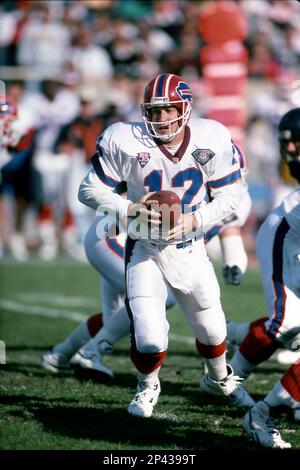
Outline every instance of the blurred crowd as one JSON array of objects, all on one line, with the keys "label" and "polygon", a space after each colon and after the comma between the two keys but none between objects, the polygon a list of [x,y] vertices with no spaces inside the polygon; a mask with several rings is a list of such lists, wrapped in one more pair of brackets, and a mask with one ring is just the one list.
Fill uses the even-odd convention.
[{"label": "blurred crowd", "polygon": [[[55,0],[48,1],[2,0],[0,7],[0,79],[6,84],[6,94],[17,103],[19,126],[23,133],[22,148],[17,150],[27,153],[17,168],[9,168],[13,175],[9,184],[0,184],[0,257],[7,252],[22,262],[35,254],[46,260],[53,259],[63,251],[78,259],[83,260],[82,240],[93,216],[92,212],[77,201],[78,184],[89,169],[90,159],[95,150],[95,141],[100,132],[111,123],[120,120],[139,120],[141,99],[145,84],[159,72],[168,72],[182,75],[190,84],[194,92],[193,115],[206,117],[206,96],[202,78],[200,51],[205,44],[199,33],[199,20],[204,9],[213,2],[196,0]],[[300,3],[295,0],[242,0],[236,2],[247,16],[249,30],[245,43],[249,56],[248,67],[249,80],[247,96],[247,123],[245,146],[249,164],[248,182],[253,202],[252,214],[245,228],[246,242],[251,252],[256,229],[267,213],[282,197],[293,182],[286,177],[285,168],[279,168],[279,154],[277,145],[276,126],[283,113],[300,103]],[[0,164],[5,157],[0,147]]]}]

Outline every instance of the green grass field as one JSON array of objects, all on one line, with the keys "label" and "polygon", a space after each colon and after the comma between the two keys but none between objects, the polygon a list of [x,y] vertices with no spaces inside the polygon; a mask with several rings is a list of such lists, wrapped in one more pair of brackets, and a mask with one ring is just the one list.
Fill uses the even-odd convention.
[{"label": "green grass field", "polygon": [[[3,263],[0,268],[0,339],[6,343],[7,363],[1,367],[0,376],[1,429],[0,448],[15,450],[73,450],[136,450],[140,449],[155,450],[211,450],[256,449],[254,445],[242,431],[239,422],[244,413],[200,392],[198,384],[203,368],[202,362],[195,351],[191,332],[178,308],[174,308],[167,314],[171,325],[169,353],[160,373],[162,392],[153,417],[144,420],[127,415],[126,409],[135,392],[136,382],[134,368],[128,357],[128,339],[124,339],[115,348],[115,353],[105,358],[105,363],[115,371],[114,383],[106,385],[78,381],[70,371],[63,377],[50,376],[39,365],[40,356],[52,345],[64,339],[81,319],[99,310],[98,276],[90,266],[64,260],[59,262],[18,264],[11,262]],[[266,314],[259,274],[253,269],[247,273],[243,285],[237,288],[225,286],[221,281],[223,307],[229,319],[244,321]],[[262,398],[282,375],[285,367],[270,361],[261,365],[247,382],[247,388],[256,400]],[[286,417],[281,424],[283,438],[291,442],[293,447],[300,450],[300,431],[298,426]]]}]

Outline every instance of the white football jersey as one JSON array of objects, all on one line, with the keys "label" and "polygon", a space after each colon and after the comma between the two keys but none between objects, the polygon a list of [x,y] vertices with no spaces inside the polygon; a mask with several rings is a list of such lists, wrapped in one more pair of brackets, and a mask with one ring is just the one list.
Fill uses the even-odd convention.
[{"label": "white football jersey", "polygon": [[[94,169],[86,177],[80,186],[79,197],[82,202],[91,207],[116,212],[123,216],[127,214],[127,209],[129,204],[138,200],[148,192],[163,190],[171,190],[178,194],[185,212],[196,211],[200,216],[202,228],[219,221],[237,209],[242,194],[240,164],[228,130],[221,124],[212,120],[198,118],[190,121],[186,127],[183,141],[175,153],[171,153],[166,145],[159,144],[149,135],[143,122],[131,123],[120,122],[108,127],[99,137],[97,141],[97,152],[92,159]],[[126,201],[110,191],[121,181],[126,181],[128,188],[128,200]],[[207,189],[208,187],[213,200],[208,205]]]},{"label": "white football jersey", "polygon": [[285,238],[285,241],[295,246],[295,249],[299,254],[300,250],[300,236],[299,238],[300,230],[300,187],[299,187],[283,199],[282,203],[269,214],[263,225],[267,225],[270,227],[276,226],[278,224],[278,220],[285,218],[288,224],[287,231]]}]

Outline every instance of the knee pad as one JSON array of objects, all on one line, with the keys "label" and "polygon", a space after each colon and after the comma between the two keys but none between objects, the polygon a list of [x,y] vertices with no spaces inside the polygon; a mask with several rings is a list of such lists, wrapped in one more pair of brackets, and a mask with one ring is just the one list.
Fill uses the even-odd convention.
[{"label": "knee pad", "polygon": [[226,335],[227,331],[225,318],[222,308],[211,307],[201,311],[198,319],[196,324],[194,321],[192,327],[195,335],[198,339],[200,344],[209,345],[219,345],[226,339]]}]

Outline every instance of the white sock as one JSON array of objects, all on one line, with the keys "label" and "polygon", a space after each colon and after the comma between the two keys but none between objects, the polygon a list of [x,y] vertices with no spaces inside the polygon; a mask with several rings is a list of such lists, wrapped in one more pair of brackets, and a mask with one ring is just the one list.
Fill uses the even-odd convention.
[{"label": "white sock", "polygon": [[100,329],[98,333],[94,336],[93,341],[99,345],[102,341],[106,341],[112,345],[125,336],[129,336],[130,332],[130,322],[126,308],[124,308],[118,311],[115,315],[110,318],[105,322],[105,326]]},{"label": "white sock", "polygon": [[159,367],[152,372],[148,374],[144,374],[140,372],[137,373],[137,376],[139,384],[143,389],[150,386],[151,387],[156,383],[158,378],[160,367]]},{"label": "white sock", "polygon": [[208,373],[211,378],[217,381],[220,381],[226,378],[228,374],[226,362],[226,353],[223,353],[222,355],[215,358],[208,359],[203,357],[205,364]]},{"label": "white sock", "polygon": [[238,377],[246,378],[250,375],[252,371],[256,366],[248,361],[246,359],[240,352],[241,351],[236,351],[230,363],[234,371],[234,374],[240,376]]},{"label": "white sock", "polygon": [[84,356],[84,353],[91,353],[102,356],[103,355],[108,354],[112,354],[113,350],[112,344],[107,341],[103,339],[100,343],[96,343],[92,337],[91,339],[84,344],[80,349],[80,351]]},{"label": "white sock", "polygon": [[77,351],[81,347],[88,341],[90,340],[91,336],[88,329],[87,321],[83,321],[62,343],[60,343],[53,348],[53,351],[61,353],[68,357],[72,357]]},{"label": "white sock", "polygon": [[248,258],[245,250],[242,238],[240,235],[230,235],[223,238],[220,238],[221,248],[222,251],[223,265],[231,267],[235,265],[239,267],[244,274],[247,267],[248,262]]},{"label": "white sock", "polygon": [[117,341],[126,336],[129,336],[130,330],[130,321],[127,312],[125,307],[119,311],[105,322],[105,326],[102,327],[95,336],[88,341],[83,347],[84,351],[99,352],[101,355],[106,354],[111,354],[113,350],[113,346]]},{"label": "white sock", "polygon": [[240,345],[248,333],[249,331],[250,324],[249,322],[245,323],[237,323],[230,321],[226,321],[227,327],[227,340],[232,344],[236,345]]},{"label": "white sock", "polygon": [[283,387],[280,381],[278,381],[271,391],[264,400],[270,407],[274,407],[282,405],[284,405],[290,408],[294,408],[298,406],[299,406],[299,402],[293,399],[286,389]]}]

